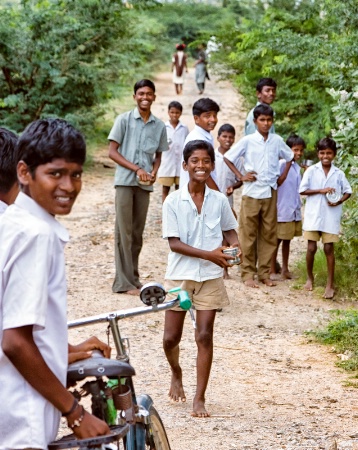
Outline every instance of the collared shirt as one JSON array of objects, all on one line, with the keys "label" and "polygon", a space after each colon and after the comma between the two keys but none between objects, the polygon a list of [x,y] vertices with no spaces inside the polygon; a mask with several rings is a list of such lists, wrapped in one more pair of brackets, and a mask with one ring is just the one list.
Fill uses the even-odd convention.
[{"label": "collared shirt", "polygon": [[[150,173],[153,167],[153,160],[156,152],[162,152],[168,150],[168,145],[165,124],[151,113],[147,122],[144,122],[137,108],[133,110],[122,114],[117,117],[108,137],[108,140],[116,141],[119,145],[118,152],[125,158]],[[136,174],[131,170],[117,164],[116,169],[114,182],[115,186],[139,186],[143,189],[149,191],[153,191],[153,186],[139,185],[136,179]]]},{"label": "collared shirt", "polygon": [[[256,106],[261,105],[261,102],[257,102],[254,108],[251,109],[248,114],[245,123],[244,131],[244,135],[246,135],[253,134],[257,129],[257,128],[254,122],[254,115],[253,113]],[[274,124],[273,124],[270,129],[270,133],[275,133],[275,129]]]},{"label": "collared shirt", "polygon": [[[304,212],[303,230],[308,231],[319,231],[334,234],[339,234],[340,228],[340,222],[342,211],[342,204],[333,207],[328,205],[326,195],[320,194],[307,196]],[[302,181],[299,187],[299,192],[301,193],[307,190],[317,190],[329,187],[334,188],[342,194],[348,193],[352,193],[351,187],[343,172],[332,164],[327,177],[320,162],[307,169],[303,175]]]},{"label": "collared shirt", "polygon": [[246,172],[256,171],[256,181],[243,183],[243,195],[258,199],[271,198],[271,188],[277,189],[277,180],[280,174],[279,165],[279,158],[289,161],[293,159],[294,155],[291,149],[285,143],[279,135],[270,133],[265,141],[263,136],[256,130],[255,133],[242,138],[224,155],[227,159],[237,166],[240,157],[244,156],[244,167]]},{"label": "collared shirt", "polygon": [[168,140],[169,147],[169,151],[163,153],[160,166],[158,172],[157,177],[179,177],[182,163],[182,157],[184,145],[185,140],[189,133],[188,127],[179,121],[175,129],[168,120],[165,124]]},{"label": "collared shirt", "polygon": [[[66,282],[64,254],[64,246],[68,239],[67,230],[51,215],[25,194],[19,193],[14,204],[9,206],[0,219],[0,317],[0,342],[2,338],[3,330],[33,325],[33,334],[34,340],[49,368],[65,386],[68,361]],[[27,383],[5,355],[0,346],[0,447],[6,449],[37,448],[45,449],[51,441],[55,439],[58,430],[61,413],[55,407]]]},{"label": "collared shirt", "polygon": [[6,203],[0,200],[0,215],[4,213],[8,206]]},{"label": "collared shirt", "polygon": [[[202,140],[210,143],[214,147],[214,139],[211,134],[211,133],[196,125],[195,125],[194,129],[189,133],[184,143],[183,150],[186,144],[191,141],[196,140]],[[189,181],[189,176],[188,172],[184,170],[181,165],[180,178],[180,188],[186,185]],[[211,176],[217,184],[217,176],[215,168],[211,173]]]},{"label": "collared shirt", "polygon": [[[301,180],[300,167],[296,162],[292,162],[286,180],[277,188],[277,222],[286,222],[301,221],[302,217],[301,212],[301,199],[299,193],[299,187]],[[280,160],[280,174],[282,174],[286,165],[286,160]]]},{"label": "collared shirt", "polygon": [[[219,190],[226,196],[226,189],[234,184],[235,184],[236,180],[235,175],[230,169],[225,162],[223,154],[220,153],[218,147],[215,151],[215,167],[216,171]],[[230,195],[228,198],[230,206],[233,207],[233,195]],[[242,164],[243,162],[241,158],[239,161],[239,166],[238,170],[242,173]]]},{"label": "collared shirt", "polygon": [[[176,237],[182,242],[196,248],[207,250],[213,250],[222,246],[222,231],[234,230],[238,226],[227,199],[222,193],[212,190],[206,186],[203,205],[200,215],[188,191],[188,184],[182,188],[170,194],[166,199],[163,205],[163,238]],[[174,252],[170,252],[168,258],[168,265],[165,278],[173,280],[191,280],[200,282],[221,277],[224,269],[213,263],[203,259],[187,256]]]}]

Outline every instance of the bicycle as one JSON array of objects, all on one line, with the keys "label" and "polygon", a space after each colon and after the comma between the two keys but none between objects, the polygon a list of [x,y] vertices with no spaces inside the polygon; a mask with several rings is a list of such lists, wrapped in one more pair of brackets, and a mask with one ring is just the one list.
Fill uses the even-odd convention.
[{"label": "bicycle", "polygon": [[[92,414],[105,421],[110,426],[111,434],[99,437],[79,440],[72,434],[53,442],[48,446],[49,450],[56,450],[72,448],[91,449],[95,448],[129,450],[167,450],[171,449],[165,428],[159,414],[154,406],[152,398],[147,394],[137,395],[134,387],[133,378],[135,371],[129,362],[129,340],[121,337],[118,321],[123,319],[154,312],[164,311],[178,305],[184,310],[189,310],[194,324],[193,313],[191,309],[191,302],[187,292],[176,288],[166,292],[162,285],[158,283],[148,283],[141,288],[140,299],[147,306],[101,314],[68,322],[68,328],[76,328],[104,322],[108,322],[107,335],[111,333],[116,352],[116,359],[106,359],[100,351],[93,351],[91,358],[75,362],[69,365],[67,375],[67,385],[71,387],[71,392],[79,401],[86,396],[90,396]],[[175,293],[179,294],[174,299],[164,302],[166,295]],[[80,387],[77,383],[84,382]],[[113,442],[118,444],[113,448]]]}]

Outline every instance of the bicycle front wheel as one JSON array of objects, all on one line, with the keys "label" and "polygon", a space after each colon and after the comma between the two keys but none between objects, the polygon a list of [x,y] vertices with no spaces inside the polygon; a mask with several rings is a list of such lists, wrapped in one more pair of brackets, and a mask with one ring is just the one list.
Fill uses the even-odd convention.
[{"label": "bicycle front wheel", "polygon": [[146,450],[171,450],[169,442],[165,428],[159,414],[153,405],[151,405],[149,411],[149,423],[146,429]]}]

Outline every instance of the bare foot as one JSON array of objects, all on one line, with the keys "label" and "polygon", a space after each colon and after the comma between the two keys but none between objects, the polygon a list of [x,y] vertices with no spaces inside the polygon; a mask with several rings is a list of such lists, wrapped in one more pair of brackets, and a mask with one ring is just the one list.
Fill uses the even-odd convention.
[{"label": "bare foot", "polygon": [[227,268],[224,268],[223,277],[223,279],[231,279],[231,277],[229,276]]},{"label": "bare foot", "polygon": [[327,287],[326,286],[325,292],[323,296],[323,298],[328,299],[333,299],[333,298],[335,294],[335,290],[333,288]]},{"label": "bare foot", "polygon": [[271,273],[270,276],[270,280],[276,281],[281,279],[281,275],[276,273]]},{"label": "bare foot", "polygon": [[312,291],[313,289],[313,281],[311,279],[307,279],[307,280],[304,286],[304,289],[308,291]]},{"label": "bare foot", "polygon": [[259,286],[253,279],[249,279],[244,281],[245,286],[253,288],[259,288]]},{"label": "bare foot", "polygon": [[292,273],[287,270],[281,272],[283,273],[281,274],[283,279],[292,279],[293,277]]},{"label": "bare foot", "polygon": [[140,294],[140,289],[132,289],[134,290],[129,290],[123,293],[134,296],[139,296]]},{"label": "bare foot", "polygon": [[264,279],[260,280],[262,283],[269,287],[272,287],[277,286],[277,283],[276,283],[269,278]]},{"label": "bare foot", "polygon": [[205,418],[210,417],[210,413],[206,410],[205,405],[205,401],[203,400],[195,400],[194,398],[193,407],[193,412],[192,410],[191,416],[201,418]]},{"label": "bare foot", "polygon": [[177,402],[181,401],[182,402],[186,402],[186,398],[182,382],[182,375],[177,375],[173,373],[172,372],[171,385],[168,394],[169,397],[172,401]]}]

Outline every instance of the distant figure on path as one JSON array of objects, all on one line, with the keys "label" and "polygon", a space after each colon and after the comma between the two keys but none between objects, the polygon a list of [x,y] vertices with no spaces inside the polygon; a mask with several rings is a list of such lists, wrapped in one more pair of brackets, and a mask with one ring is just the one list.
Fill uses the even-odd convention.
[{"label": "distant figure on path", "polygon": [[199,92],[199,94],[203,94],[205,87],[205,80],[207,76],[207,59],[205,49],[205,44],[200,44],[198,48],[198,55],[194,65],[195,67],[195,79]]},{"label": "distant figure on path", "polygon": [[176,53],[174,53],[172,58],[172,62],[173,82],[175,86],[176,94],[178,95],[182,94],[184,79],[184,72],[188,72],[187,63],[187,58],[184,52],[185,44],[176,44]]}]

